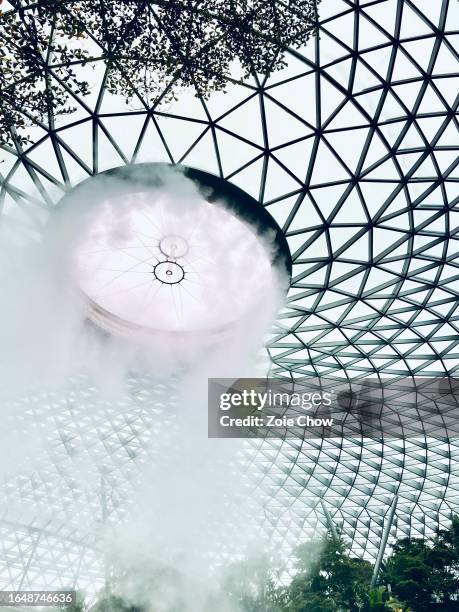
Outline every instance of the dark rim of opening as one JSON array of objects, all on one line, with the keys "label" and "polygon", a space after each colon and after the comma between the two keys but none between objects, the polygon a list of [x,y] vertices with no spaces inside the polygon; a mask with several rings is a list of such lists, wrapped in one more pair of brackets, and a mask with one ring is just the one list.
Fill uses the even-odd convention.
[{"label": "dark rim of opening", "polygon": [[[173,170],[181,172],[196,185],[203,198],[210,203],[221,203],[238,217],[247,222],[259,237],[264,237],[273,245],[272,256],[272,265],[288,274],[289,281],[292,273],[292,258],[285,235],[275,220],[257,200],[235,185],[219,177],[204,171],[185,166],[151,162],[122,166],[107,170],[86,179],[65,194],[56,207],[57,211],[62,211],[72,204],[72,200],[83,201],[89,199],[81,197],[85,190],[92,189],[107,178],[112,178],[118,181],[117,194],[121,193],[125,183],[126,193],[133,193],[146,187],[158,188],[168,185],[164,177],[166,172]],[[113,313],[107,311],[87,296],[96,324],[109,332],[156,331],[122,319]],[[183,331],[186,335],[195,333]],[[221,329],[227,329],[227,324]]]}]

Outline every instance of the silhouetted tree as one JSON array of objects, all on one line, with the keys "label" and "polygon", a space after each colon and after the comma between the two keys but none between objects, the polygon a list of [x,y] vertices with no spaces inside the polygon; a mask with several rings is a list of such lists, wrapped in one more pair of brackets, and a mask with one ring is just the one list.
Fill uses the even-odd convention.
[{"label": "silhouetted tree", "polygon": [[245,76],[254,72],[268,73],[285,65],[284,54],[287,47],[297,48],[306,42],[314,30],[317,17],[317,0],[9,0],[12,9],[4,11],[0,19],[0,142],[25,141],[24,128],[33,123],[47,123],[52,129],[55,116],[73,111],[72,94],[83,96],[89,93],[87,74],[83,68],[89,63],[103,61],[106,67],[105,87],[110,92],[124,96],[127,101],[137,97],[147,106],[163,97],[173,97],[177,87],[193,86],[198,95],[205,97],[212,91],[224,89],[228,81],[232,61],[237,59]]}]

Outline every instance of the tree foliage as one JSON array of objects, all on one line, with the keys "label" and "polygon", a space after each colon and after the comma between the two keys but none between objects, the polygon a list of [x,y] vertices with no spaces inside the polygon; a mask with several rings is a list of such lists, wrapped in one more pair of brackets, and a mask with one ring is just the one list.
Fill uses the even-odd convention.
[{"label": "tree foliage", "polygon": [[413,610],[420,612],[438,609],[445,610],[459,610],[459,519],[456,515],[453,519],[450,529],[440,530],[433,542],[417,538],[407,538],[399,540],[394,546],[391,554],[385,564],[382,580],[390,584],[393,592]]},{"label": "tree foliage", "polygon": [[131,604],[121,597],[114,595],[106,595],[98,600],[95,604],[91,609],[91,612],[145,612],[142,608]]},{"label": "tree foliage", "polygon": [[261,555],[252,559],[233,563],[229,565],[223,575],[222,583],[217,596],[222,598],[230,604],[230,609],[242,612],[282,612],[285,595],[284,589],[278,586],[279,578],[269,558],[265,555]]},{"label": "tree foliage", "polygon": [[[76,591],[75,596],[75,601],[70,604],[66,604],[59,607],[60,612],[84,612],[85,608],[84,594],[80,591]],[[73,590],[72,588],[68,588],[69,591]]]},{"label": "tree foliage", "polygon": [[[199,592],[203,612],[337,612],[423,612],[427,610],[459,611],[459,517],[454,517],[450,528],[438,532],[435,538],[429,541],[416,538],[405,538],[396,542],[386,562],[377,587],[370,586],[374,567],[370,562],[353,557],[342,539],[330,533],[320,539],[304,543],[295,549],[293,575],[289,581],[282,577],[279,569],[266,554],[229,564],[223,573],[223,578],[213,583],[199,584],[172,568],[159,566],[142,577],[137,592],[130,589],[131,597],[129,602],[116,595],[102,597],[92,608],[92,612],[176,612],[186,609]],[[81,612],[82,607],[75,606],[76,612]],[[128,583],[133,582],[127,574]]]},{"label": "tree foliage", "polygon": [[323,540],[313,543],[307,543],[300,546],[296,551],[297,563],[297,573],[288,587],[286,602],[288,612],[319,612],[345,610],[351,612],[362,610],[386,611],[390,609],[383,604],[372,605],[370,583],[373,569],[370,562],[360,559],[351,557],[342,539],[329,533]]},{"label": "tree foliage", "polygon": [[148,106],[164,96],[173,96],[177,88],[193,86],[197,95],[205,97],[215,90],[224,89],[230,76],[232,62],[237,59],[245,76],[253,72],[268,74],[285,65],[285,50],[289,47],[297,48],[307,41],[315,27],[318,0],[10,0],[11,9],[2,13],[0,20],[0,142],[11,141],[11,136],[24,140],[24,128],[34,122],[47,123],[52,128],[55,116],[72,111],[72,93],[83,96],[89,93],[88,81],[82,68],[95,61],[103,61],[106,66],[105,87],[109,92],[122,95],[128,101],[137,96]]}]

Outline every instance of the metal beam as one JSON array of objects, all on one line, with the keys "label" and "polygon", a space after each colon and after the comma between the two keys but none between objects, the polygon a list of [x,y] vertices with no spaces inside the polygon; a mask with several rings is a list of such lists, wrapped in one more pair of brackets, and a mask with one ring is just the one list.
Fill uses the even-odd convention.
[{"label": "metal beam", "polygon": [[331,516],[327,508],[323,499],[321,499],[320,502],[322,506],[323,511],[327,520],[327,522],[332,533],[333,539],[336,541],[340,540]]},{"label": "metal beam", "polygon": [[399,496],[395,495],[388,512],[386,523],[384,527],[379,549],[375,564],[372,578],[371,582],[371,586],[375,586],[379,573],[380,569],[391,528],[393,523],[398,497]]}]

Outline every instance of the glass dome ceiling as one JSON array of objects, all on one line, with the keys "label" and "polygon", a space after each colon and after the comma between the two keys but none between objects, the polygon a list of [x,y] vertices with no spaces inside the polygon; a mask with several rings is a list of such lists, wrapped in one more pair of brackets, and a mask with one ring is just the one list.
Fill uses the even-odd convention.
[{"label": "glass dome ceiling", "polygon": [[[358,377],[370,374],[439,376],[454,375],[458,369],[458,173],[457,139],[459,3],[451,1],[321,0],[319,34],[303,49],[289,51],[287,68],[266,78],[260,75],[229,85],[227,93],[216,93],[204,102],[185,90],[176,101],[147,108],[139,98],[132,109],[104,90],[104,72],[95,64],[91,96],[73,101],[78,111],[51,124],[33,127],[31,146],[3,146],[0,155],[2,219],[1,236],[6,242],[24,234],[39,234],[51,209],[68,189],[89,176],[122,164],[159,161],[196,167],[225,178],[259,199],[284,231],[294,260],[288,300],[268,344],[274,372]],[[302,442],[273,440],[247,449],[248,459],[253,460],[253,478],[267,491],[266,516],[275,537],[294,543],[314,524],[337,523],[356,551],[374,556],[393,505],[397,504],[390,535],[424,535],[448,519],[459,506],[458,441],[407,440],[362,445],[362,440]],[[57,483],[53,503],[60,509],[52,526],[35,525],[32,518],[19,525],[4,514],[2,547],[9,566],[2,576],[4,586],[31,587],[46,567],[50,585],[73,582],[80,566],[81,584],[95,584],[84,533],[78,532],[66,507],[74,489],[64,470],[76,421],[76,414],[38,396],[26,399],[36,420],[59,422],[66,433],[50,463],[49,474],[20,476],[22,484],[13,494],[11,481],[5,485],[5,501],[19,495],[21,503],[50,503],[47,481]],[[91,424],[80,434],[80,444],[93,452],[95,469],[113,458],[113,491],[129,487],[130,472],[142,436],[127,433],[149,430],[140,413],[127,401],[121,411],[95,403],[93,418],[103,420],[106,433],[97,435]],[[66,541],[73,533],[79,545],[70,556]],[[47,536],[61,543],[51,546],[45,544]]]}]

